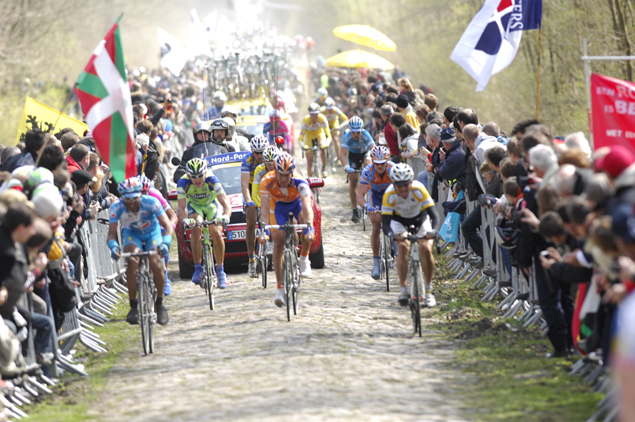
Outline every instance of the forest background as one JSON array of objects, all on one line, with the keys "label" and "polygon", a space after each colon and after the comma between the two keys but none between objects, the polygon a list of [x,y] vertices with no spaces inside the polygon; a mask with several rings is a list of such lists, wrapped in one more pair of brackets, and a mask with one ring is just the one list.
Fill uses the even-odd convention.
[{"label": "forest background", "polygon": [[[509,67],[493,77],[484,92],[475,93],[476,82],[448,57],[471,19],[483,4],[483,0],[275,0],[228,0],[213,3],[201,0],[165,0],[161,2],[146,0],[0,0],[3,12],[0,21],[0,142],[13,144],[26,95],[60,110],[68,92],[86,64],[96,46],[123,11],[121,26],[126,63],[131,68],[142,66],[153,68],[159,64],[159,48],[155,29],[159,26],[184,41],[192,7],[203,17],[215,8],[235,22],[240,20],[241,12],[249,8],[277,28],[279,33],[293,37],[297,34],[314,37],[316,44],[315,53],[327,58],[342,50],[353,49],[357,46],[332,36],[332,29],[337,26],[356,23],[373,26],[388,35],[399,46],[394,53],[377,53],[405,70],[415,85],[423,83],[432,88],[440,100],[440,107],[455,105],[477,109],[481,122],[496,121],[504,131],[510,131],[517,120],[535,116],[538,55],[538,31],[525,31],[518,56]],[[583,39],[588,39],[589,55],[633,55],[635,46],[635,0],[543,0],[542,61],[540,93],[540,120],[552,128],[553,134],[562,135],[575,131],[588,132],[584,78],[581,60]],[[593,72],[632,81],[635,62],[594,62]]]}]

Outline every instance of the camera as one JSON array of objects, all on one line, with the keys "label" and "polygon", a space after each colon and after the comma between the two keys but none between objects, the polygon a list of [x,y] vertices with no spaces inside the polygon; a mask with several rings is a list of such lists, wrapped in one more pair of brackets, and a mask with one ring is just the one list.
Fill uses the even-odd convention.
[{"label": "camera", "polygon": [[540,252],[540,256],[547,258],[550,257],[550,252],[546,250],[544,250]]}]

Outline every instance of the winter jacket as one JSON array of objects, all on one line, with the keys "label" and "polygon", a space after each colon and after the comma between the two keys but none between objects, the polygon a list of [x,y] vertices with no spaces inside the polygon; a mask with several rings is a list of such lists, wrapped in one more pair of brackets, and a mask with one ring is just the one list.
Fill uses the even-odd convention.
[{"label": "winter jacket", "polygon": [[11,232],[5,226],[0,224],[0,268],[3,268],[0,272],[0,286],[6,287],[8,294],[8,298],[4,305],[0,306],[0,315],[5,319],[11,319],[14,308],[22,295],[29,270],[29,263],[24,245],[16,244],[11,236]]},{"label": "winter jacket", "polygon": [[455,141],[447,152],[444,160],[441,160],[438,170],[438,175],[445,180],[451,183],[455,180],[465,186],[466,180],[465,154],[462,149],[460,142]]}]

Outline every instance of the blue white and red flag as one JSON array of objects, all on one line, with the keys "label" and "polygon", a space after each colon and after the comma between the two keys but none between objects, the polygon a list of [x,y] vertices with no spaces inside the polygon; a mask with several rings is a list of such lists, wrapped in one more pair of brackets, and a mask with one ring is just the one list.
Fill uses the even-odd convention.
[{"label": "blue white and red flag", "polygon": [[513,61],[521,41],[522,31],[540,28],[542,13],[542,0],[487,0],[472,20],[453,51],[450,59],[458,64],[472,76],[478,83],[476,91],[482,91],[486,86],[491,76],[501,71]]}]

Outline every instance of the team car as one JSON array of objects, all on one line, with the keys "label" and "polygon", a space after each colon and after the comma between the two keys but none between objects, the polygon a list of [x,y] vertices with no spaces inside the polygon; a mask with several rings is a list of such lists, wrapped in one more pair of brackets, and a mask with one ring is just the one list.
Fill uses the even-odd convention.
[{"label": "team car", "polygon": [[[208,167],[220,180],[224,190],[230,201],[232,208],[231,219],[224,232],[225,248],[225,266],[231,266],[248,265],[248,259],[246,239],[246,219],[243,209],[243,198],[241,190],[241,162],[248,152],[234,152],[207,157]],[[181,279],[188,279],[192,277],[194,267],[191,249],[191,239],[192,233],[191,229],[184,230],[182,224],[177,224],[176,233],[178,244],[178,255],[179,271]],[[311,200],[314,215],[313,226],[317,237],[310,247],[310,260],[313,268],[320,269],[324,267],[324,253],[321,234],[321,209],[312,193]],[[319,178],[308,178],[311,189],[324,187],[324,181]],[[167,198],[171,200],[177,200],[176,191],[171,191]],[[260,234],[257,227],[256,232],[257,238]]]}]

